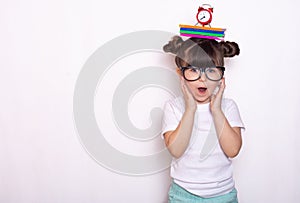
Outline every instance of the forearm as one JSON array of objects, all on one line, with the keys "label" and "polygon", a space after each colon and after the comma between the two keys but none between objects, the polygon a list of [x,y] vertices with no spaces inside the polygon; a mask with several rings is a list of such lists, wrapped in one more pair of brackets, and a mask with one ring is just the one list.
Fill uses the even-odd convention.
[{"label": "forearm", "polygon": [[222,111],[218,111],[220,112],[213,113],[213,117],[216,130],[219,140],[220,145],[224,152],[227,156],[232,158],[238,155],[239,152],[242,145],[242,141],[241,137],[240,130],[239,128],[232,128],[229,123],[224,114]]},{"label": "forearm", "polygon": [[188,147],[193,128],[195,111],[190,110],[186,110],[182,117],[182,118],[176,129],[170,133],[165,137],[166,141],[166,146],[167,146],[170,153],[176,158],[178,158],[182,156],[187,148]]}]

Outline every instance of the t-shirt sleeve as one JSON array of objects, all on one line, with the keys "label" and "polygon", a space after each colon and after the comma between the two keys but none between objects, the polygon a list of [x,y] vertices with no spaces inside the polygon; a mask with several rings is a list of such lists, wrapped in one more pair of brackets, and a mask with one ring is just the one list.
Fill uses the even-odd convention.
[{"label": "t-shirt sleeve", "polygon": [[225,115],[228,121],[232,128],[233,127],[239,127],[244,130],[245,130],[245,127],[240,115],[240,113],[237,105],[233,100],[229,100],[228,103],[225,113]]},{"label": "t-shirt sleeve", "polygon": [[169,131],[174,131],[177,127],[180,121],[177,114],[176,113],[176,108],[172,105],[170,101],[169,101],[165,103],[164,108],[164,112],[162,120],[162,129],[161,134],[162,138],[164,138],[163,134]]}]

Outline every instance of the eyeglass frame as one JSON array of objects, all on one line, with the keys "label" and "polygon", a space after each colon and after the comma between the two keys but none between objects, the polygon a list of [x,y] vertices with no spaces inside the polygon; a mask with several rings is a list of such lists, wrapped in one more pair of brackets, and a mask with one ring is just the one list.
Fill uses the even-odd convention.
[{"label": "eyeglass frame", "polygon": [[[180,67],[180,69],[185,80],[190,81],[188,82],[192,82],[200,79],[202,75],[203,71],[205,74],[206,78],[212,81],[219,81],[223,78],[225,70],[225,67],[221,66],[209,67],[197,67],[189,65],[188,66],[182,67]],[[185,70],[190,68],[191,67],[195,68],[201,71],[200,72],[200,73],[198,78],[193,80],[188,80],[185,76],[184,72]],[[208,77],[207,76],[206,69],[209,68],[214,68],[221,69],[221,78],[218,80],[213,80]]]}]

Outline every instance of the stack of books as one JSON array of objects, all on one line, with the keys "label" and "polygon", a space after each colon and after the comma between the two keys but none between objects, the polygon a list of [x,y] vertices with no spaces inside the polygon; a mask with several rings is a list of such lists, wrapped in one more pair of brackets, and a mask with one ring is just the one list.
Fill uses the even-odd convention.
[{"label": "stack of books", "polygon": [[217,28],[198,26],[186,25],[180,24],[180,35],[183,36],[190,37],[203,38],[219,40],[224,40],[225,32],[226,29],[221,28]]}]

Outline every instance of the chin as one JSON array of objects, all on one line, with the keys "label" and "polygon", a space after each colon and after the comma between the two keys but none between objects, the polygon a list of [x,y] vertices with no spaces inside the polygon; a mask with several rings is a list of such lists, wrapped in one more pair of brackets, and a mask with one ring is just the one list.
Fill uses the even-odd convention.
[{"label": "chin", "polygon": [[212,100],[211,99],[210,97],[205,97],[207,98],[198,98],[196,99],[197,103],[201,104],[204,103],[202,104],[207,103],[208,103]]}]

